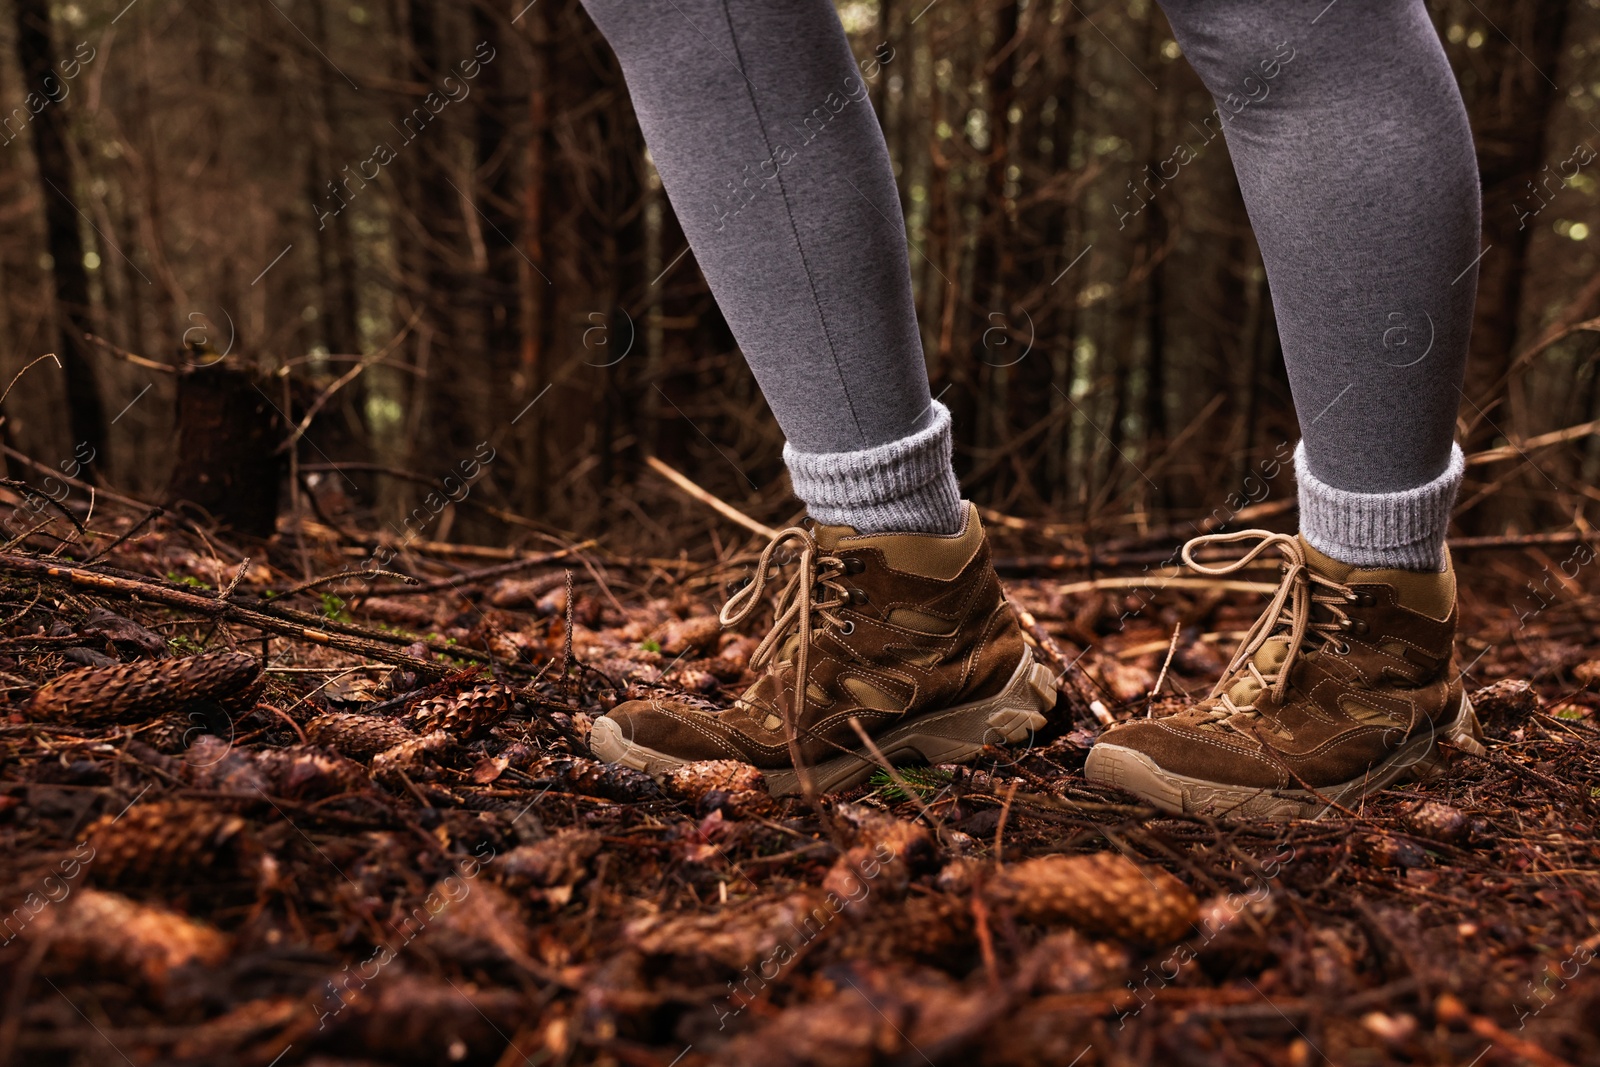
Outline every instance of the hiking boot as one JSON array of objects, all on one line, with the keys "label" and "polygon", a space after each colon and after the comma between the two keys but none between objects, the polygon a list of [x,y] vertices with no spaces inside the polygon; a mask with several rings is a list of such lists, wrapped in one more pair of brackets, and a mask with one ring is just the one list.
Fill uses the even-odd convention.
[{"label": "hiking boot", "polygon": [[[1197,705],[1167,717],[1122,723],[1106,731],[1088,754],[1084,775],[1092,781],[1129,791],[1167,811],[1264,818],[1314,817],[1335,803],[1346,805],[1409,774],[1426,773],[1440,764],[1434,745],[1441,738],[1468,752],[1483,755],[1482,732],[1451,660],[1457,618],[1455,576],[1447,555],[1442,573],[1357,568],[1331,559],[1296,536],[1253,530],[1195,538],[1183,550],[1183,561],[1204,575],[1223,575],[1237,571],[1272,546],[1285,556],[1280,587],[1209,696]],[[1212,568],[1195,563],[1191,554],[1195,546],[1251,538],[1261,539],[1241,560]]]},{"label": "hiking boot", "polygon": [[[761,555],[753,580],[730,599],[720,614],[724,625],[736,625],[759,607],[766,588],[788,564],[797,568],[777,598],[774,627],[752,656],[751,665],[765,674],[725,711],[687,697],[628,701],[594,723],[590,743],[596,756],[656,775],[694,760],[737,759],[762,769],[773,794],[803,792],[802,767],[815,793],[850,788],[882,765],[857,728],[891,764],[919,757],[935,764],[973,759],[987,745],[1016,741],[1042,725],[1057,693],[1050,670],[1036,663],[1004,598],[977,510],[969,502],[964,530],[956,535],[860,534],[848,526],[793,527],[780,532]],[[796,705],[796,678],[805,680]]]}]

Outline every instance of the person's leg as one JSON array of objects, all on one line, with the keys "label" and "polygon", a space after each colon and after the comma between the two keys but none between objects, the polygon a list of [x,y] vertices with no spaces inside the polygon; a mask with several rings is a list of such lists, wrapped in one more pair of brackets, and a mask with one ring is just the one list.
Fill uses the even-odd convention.
[{"label": "person's leg", "polygon": [[[1431,762],[1438,738],[1482,755],[1470,702],[1452,665],[1457,589],[1443,541],[1463,463],[1452,433],[1465,361],[1478,254],[1479,194],[1470,130],[1455,82],[1421,0],[1162,0],[1180,45],[1212,93],[1265,262],[1302,429],[1297,458],[1301,536],[1246,530],[1198,538],[1184,558],[1205,574],[1230,574],[1270,548],[1284,555],[1283,585],[1207,699],[1166,718],[1125,721],[1102,734],[1084,765],[1088,780],[1122,788],[1168,810],[1266,817],[1313,817],[1333,802],[1351,803]],[[1211,567],[1191,560],[1195,543],[1260,541],[1236,562]]]},{"label": "person's leg", "polygon": [[1439,569],[1448,516],[1462,472],[1462,456],[1452,440],[1467,350],[1479,255],[1480,192],[1469,124],[1456,82],[1422,0],[1161,0],[1180,47],[1210,90],[1265,263],[1302,432],[1297,458],[1302,530],[1310,544],[1337,559],[1362,566]]},{"label": "person's leg", "polygon": [[859,68],[830,0],[584,0],[585,6],[618,56],[654,163],[701,268],[787,439],[785,457],[795,489],[815,520],[869,532],[953,533],[966,516],[952,468],[949,411],[931,399],[911,290],[906,235],[887,149],[863,79],[908,61],[885,48]]},{"label": "person's leg", "polygon": [[[725,711],[666,697],[626,702],[595,722],[589,743],[598,757],[658,774],[700,759],[736,759],[761,767],[776,792],[839,789],[866,778],[883,758],[960,762],[1039,727],[1056,693],[1048,669],[1034,662],[998,583],[977,509],[960,499],[952,467],[950,413],[930,397],[910,286],[907,242],[885,142],[830,0],[583,0],[619,56],[656,167],[697,259],[788,440],[785,457],[795,489],[817,526],[781,532],[756,567],[754,582],[730,599],[722,618],[736,624],[758,607],[783,550],[797,566],[773,630],[751,661],[762,677]],[[883,49],[867,69],[905,61]],[[864,747],[857,730],[877,739]]]}]

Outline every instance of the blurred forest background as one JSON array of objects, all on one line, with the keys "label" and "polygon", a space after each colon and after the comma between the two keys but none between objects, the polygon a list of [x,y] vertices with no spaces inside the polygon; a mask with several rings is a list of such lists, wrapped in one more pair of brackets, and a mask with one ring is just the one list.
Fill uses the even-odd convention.
[{"label": "blurred forest background", "polygon": [[[189,497],[261,533],[273,514],[433,538],[498,541],[605,532],[609,544],[675,552],[711,521],[645,465],[654,455],[764,523],[793,518],[776,428],[696,267],[649,161],[614,58],[575,0],[114,0],[104,3],[11,0],[0,30],[0,375],[6,380],[48,351],[3,401],[9,473],[35,482],[56,471],[153,502]],[[1296,439],[1264,272],[1220,138],[1144,210],[1119,226],[1129,188],[1214,108],[1153,2],[845,0],[839,9],[860,59],[887,41],[895,56],[871,88],[898,174],[933,388],[956,413],[963,485],[980,504],[1103,543],[1199,515],[1287,505],[1293,480],[1250,478]],[[1593,172],[1560,165],[1600,138],[1600,4],[1595,0],[1442,0],[1430,6],[1472,113],[1485,191],[1485,245],[1463,435],[1474,462],[1457,516],[1465,532],[1527,531],[1579,523],[1600,469],[1594,318],[1600,315],[1600,204]]]}]

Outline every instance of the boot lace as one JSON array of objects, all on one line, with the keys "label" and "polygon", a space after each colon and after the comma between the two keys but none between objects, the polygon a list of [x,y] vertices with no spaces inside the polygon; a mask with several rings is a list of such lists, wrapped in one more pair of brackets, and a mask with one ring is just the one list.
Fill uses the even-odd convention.
[{"label": "boot lace", "polygon": [[[1184,563],[1199,574],[1220,577],[1238,572],[1272,547],[1283,554],[1282,579],[1269,604],[1247,634],[1201,708],[1201,725],[1217,724],[1244,734],[1264,714],[1255,704],[1267,692],[1281,705],[1295,664],[1301,654],[1327,644],[1344,648],[1341,632],[1349,628],[1350,618],[1344,609],[1354,600],[1350,588],[1313,571],[1296,536],[1262,530],[1246,530],[1195,537],[1181,550]],[[1240,558],[1216,565],[1201,564],[1192,557],[1194,549],[1207,545],[1232,543],[1254,539],[1259,541]],[[1256,655],[1273,639],[1287,639],[1282,658],[1268,671],[1256,662]],[[1247,678],[1255,684],[1257,694],[1244,704],[1236,702],[1229,692]]]},{"label": "boot lace", "polygon": [[781,653],[789,653],[795,666],[794,697],[783,710],[792,754],[796,758],[795,730],[806,705],[811,643],[821,622],[848,635],[854,626],[835,612],[850,602],[850,590],[840,579],[848,572],[844,559],[822,550],[809,530],[796,526],[779,531],[759,556],[752,580],[728,599],[718,616],[724,627],[738,626],[761,606],[763,593],[789,563],[799,564],[776,597],[772,627],[751,656],[750,667],[759,670]]}]

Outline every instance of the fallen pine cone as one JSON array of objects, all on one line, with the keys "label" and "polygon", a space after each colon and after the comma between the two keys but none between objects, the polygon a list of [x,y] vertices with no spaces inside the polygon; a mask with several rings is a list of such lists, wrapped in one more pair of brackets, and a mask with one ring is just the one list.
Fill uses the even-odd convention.
[{"label": "fallen pine cone", "polygon": [[753,765],[733,760],[701,760],[668,770],[661,780],[661,787],[669,795],[696,807],[717,808],[734,817],[772,816],[782,809],[768,792],[764,774]]},{"label": "fallen pine cone", "polygon": [[379,754],[416,739],[416,734],[394,719],[357,714],[329,713],[315,717],[304,725],[308,743],[330,747],[348,758],[364,762]]},{"label": "fallen pine cone", "polygon": [[678,690],[704,697],[714,695],[720,691],[721,683],[715,674],[699,667],[684,666],[673,672],[665,683]]},{"label": "fallen pine cone", "polygon": [[368,783],[367,773],[361,765],[333,751],[308,745],[296,745],[283,749],[263,749],[254,753],[256,764],[269,781],[271,792],[276,796],[294,799],[316,799],[365,788]]},{"label": "fallen pine cone", "polygon": [[738,760],[699,760],[668,770],[662,777],[662,787],[677,799],[695,803],[713,790],[736,792],[765,789],[765,778],[763,773],[753,765]]},{"label": "fallen pine cone", "polygon": [[147,720],[198,701],[213,700],[232,712],[252,708],[263,684],[259,659],[237,652],[215,652],[179,659],[148,661],[113,667],[78,670],[58,677],[36,691],[24,711],[33,720],[90,724]]},{"label": "fallen pine cone", "polygon": [[1353,843],[1353,852],[1372,866],[1385,867],[1416,868],[1426,866],[1428,862],[1427,854],[1422,846],[1408,839],[1382,834],[1358,836]]},{"label": "fallen pine cone", "polygon": [[461,740],[469,740],[482,735],[506,716],[514,707],[515,695],[511,688],[501,683],[484,683],[454,695],[435,697],[419,701],[401,721],[421,734],[442,729]]},{"label": "fallen pine cone", "polygon": [[543,647],[542,643],[530,634],[514,631],[508,633],[496,630],[486,634],[487,649],[495,656],[508,661],[518,663],[532,663],[537,659]]},{"label": "fallen pine cone", "polygon": [[499,861],[498,870],[509,885],[545,888],[573,884],[587,876],[591,863],[602,847],[600,835],[593,831],[568,829],[534,843],[513,848]]},{"label": "fallen pine cone", "polygon": [[751,656],[760,643],[756,639],[744,634],[725,634],[720,643],[720,649],[708,664],[708,668],[715,674],[728,676],[725,680],[732,681],[737,680],[748,667]]},{"label": "fallen pine cone", "polygon": [[932,863],[936,858],[936,846],[932,834],[922,823],[899,818],[889,812],[863,804],[841,803],[835,807],[835,814],[848,828],[853,844],[871,846],[884,845],[897,857],[903,857],[907,862],[919,867]]},{"label": "fallen pine cone", "polygon": [[545,616],[555,616],[564,614],[567,607],[567,596],[564,588],[557,588],[542,596],[535,602],[534,607],[536,613]]},{"label": "fallen pine cone", "polygon": [[[950,963],[962,952],[976,947],[971,902],[942,894],[912,896],[896,903],[894,907],[873,913],[867,921],[841,921],[828,943],[826,953],[830,959],[907,960],[928,963]],[[846,896],[846,914],[854,914]]]},{"label": "fallen pine cone", "polygon": [[193,740],[206,733],[206,724],[203,716],[193,710],[167,712],[152,720],[140,729],[140,735],[146,743],[161,753],[175,754],[184,752]]},{"label": "fallen pine cone", "polygon": [[553,788],[566,792],[599,797],[621,802],[636,802],[662,799],[661,789],[647,774],[619,764],[609,764],[581,757],[547,756],[534,761],[524,772],[536,780],[549,782]]},{"label": "fallen pine cone", "polygon": [[404,771],[416,765],[426,753],[442,751],[451,745],[452,740],[449,734],[439,729],[419,737],[414,736],[374,756],[369,766],[374,777],[383,777],[395,771]]},{"label": "fallen pine cone", "polygon": [[414,631],[423,631],[434,628],[436,612],[431,607],[404,599],[375,597],[360,601],[356,610],[363,614],[368,615],[389,623],[404,626]]},{"label": "fallen pine cone", "polygon": [[1408,829],[1419,836],[1447,843],[1459,842],[1467,835],[1469,828],[1466,815],[1458,809],[1438,801],[1423,801],[1405,814],[1405,823]]},{"label": "fallen pine cone", "polygon": [[654,684],[661,680],[661,671],[658,665],[650,660],[616,656],[599,659],[594,665],[595,669],[611,681],[625,688],[631,683]]},{"label": "fallen pine cone", "polygon": [[722,632],[722,624],[716,615],[704,615],[681,620],[672,620],[660,631],[657,639],[661,652],[670,655],[692,652],[704,653],[715,650]]},{"label": "fallen pine cone", "polygon": [[[928,1050],[942,1062],[959,1063],[977,1062],[977,1055],[938,1055],[952,1046],[965,1050],[973,1045],[972,1034],[1005,1027],[995,1025],[994,994],[987,989],[962,987],[941,971],[898,964],[885,966],[860,961],[831,969],[816,985],[816,992],[804,1002],[760,1014],[748,1013],[748,1029],[731,1039],[715,1058],[723,1067],[864,1067],[885,1063],[932,1063]],[[722,1004],[743,1011],[759,989],[746,978]],[[1040,1056],[991,1061],[985,1054],[981,1062],[1066,1064],[1073,1056]],[[989,1033],[983,1033],[983,1052],[995,1042]]]},{"label": "fallen pine cone", "polygon": [[891,814],[865,805],[841,803],[835,806],[835,816],[851,835],[853,842],[838,858],[824,880],[824,888],[852,902],[897,901],[905,896],[913,873],[932,864],[937,857],[937,850],[932,834],[922,824],[897,818]]},{"label": "fallen pine cone", "polygon": [[1572,668],[1573,677],[1581,684],[1589,689],[1600,688],[1600,660],[1585,660]]},{"label": "fallen pine cone", "polygon": [[1532,684],[1525,680],[1506,678],[1475,691],[1470,698],[1476,712],[1485,727],[1498,734],[1504,734],[1524,724],[1540,706],[1540,699]]},{"label": "fallen pine cone", "polygon": [[211,967],[221,965],[230,955],[230,939],[223,933],[167,908],[138,903],[120,894],[81,887],[62,906],[50,909],[30,935],[50,937],[50,965],[73,969],[92,965],[100,978],[136,978],[157,991],[164,990],[170,972],[179,967],[196,964]]},{"label": "fallen pine cone", "polygon": [[1159,868],[1138,866],[1119,854],[1106,852],[1083,855],[1051,855],[1025,861],[1001,870],[990,885],[990,894],[1028,920],[1045,925],[1065,924],[1089,933],[1098,933],[1149,946],[1171,944],[1192,933],[1200,911],[1196,897],[1180,880]]},{"label": "fallen pine cone", "polygon": [[627,922],[622,933],[627,944],[649,955],[705,958],[736,969],[773,956],[782,945],[792,957],[828,928],[835,931],[844,925],[838,921],[839,908],[830,906],[821,892],[801,889],[785,897],[757,899],[712,911],[653,915]]},{"label": "fallen pine cone", "polygon": [[190,784],[199,789],[257,799],[271,788],[269,781],[258,767],[253,753],[234,749],[231,742],[203,733],[184,751],[183,764]]},{"label": "fallen pine cone", "polygon": [[242,817],[211,805],[189,800],[158,800],[132,806],[119,816],[105,815],[91,825],[86,835],[95,852],[87,867],[92,880],[100,884],[170,884],[189,880],[199,874],[238,865],[246,822]]},{"label": "fallen pine cone", "polygon": [[565,575],[560,572],[531,579],[502,579],[491,591],[489,599],[493,606],[501,608],[517,608],[535,605],[540,598],[555,588],[564,586]]}]

